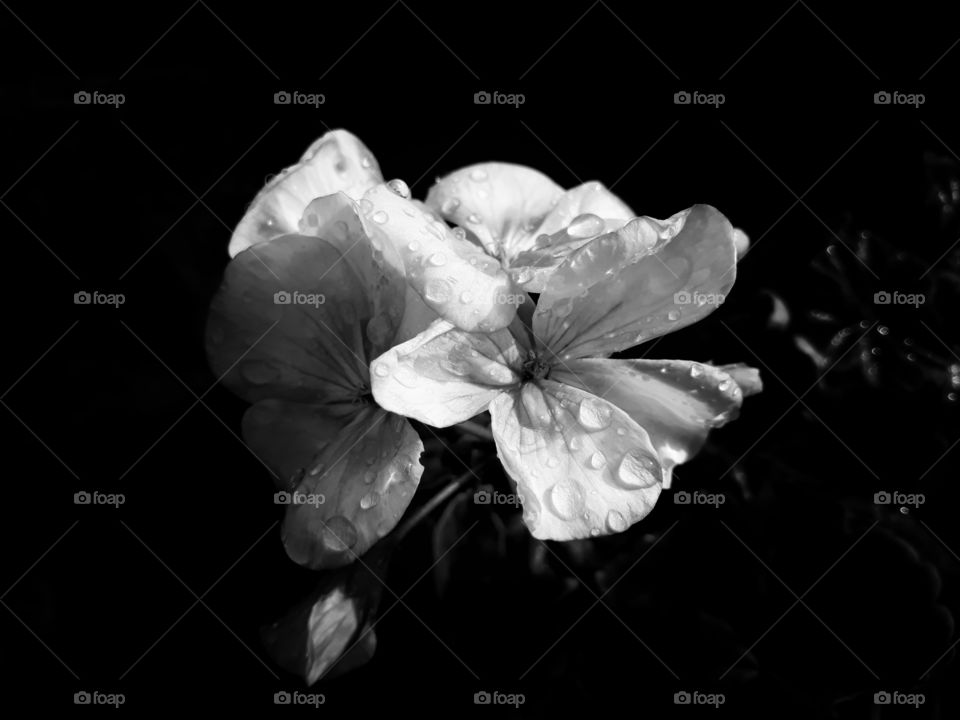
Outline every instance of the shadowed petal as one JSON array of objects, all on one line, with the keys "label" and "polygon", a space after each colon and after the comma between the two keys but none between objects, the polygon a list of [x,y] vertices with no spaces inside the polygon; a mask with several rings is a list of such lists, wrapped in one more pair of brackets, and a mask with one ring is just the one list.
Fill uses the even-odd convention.
[{"label": "shadowed petal", "polygon": [[371,363],[372,392],[376,401],[381,407],[436,427],[446,427],[468,419],[485,410],[492,399],[505,390],[519,382],[518,370],[523,358],[521,346],[508,328],[492,333],[470,333],[457,329],[448,321],[438,320],[417,337],[394,348]]},{"label": "shadowed petal", "polygon": [[213,371],[231,390],[251,402],[268,398],[323,403],[351,402],[368,387],[365,327],[374,313],[364,284],[334,246],[319,238],[288,235],[244,251],[228,264],[224,280],[212,303],[206,331],[207,354]]},{"label": "shadowed petal", "polygon": [[702,319],[721,304],[735,281],[736,259],[732,227],[725,217],[710,206],[698,205],[665,221],[639,217],[615,232],[596,238],[568,256],[567,260],[551,275],[534,316],[534,332],[562,359],[605,356],[679,329]]},{"label": "shadowed petal", "polygon": [[620,409],[591,393],[550,380],[541,380],[497,397],[490,405],[491,425],[501,461],[516,485],[524,507],[524,521],[534,536],[541,539],[568,540],[621,532],[648,514],[655,504],[661,490],[661,470],[657,455],[645,430]]},{"label": "shadowed petal", "polygon": [[407,507],[417,487],[423,468],[418,459],[424,446],[407,420],[378,408],[369,406],[357,414],[321,451],[307,467],[289,498],[283,530],[284,543],[288,554],[295,562],[316,569],[342,566],[361,556],[378,540],[392,530]]},{"label": "shadowed petal", "polygon": [[683,360],[630,360],[580,359],[571,361],[551,371],[551,378],[586,390],[604,398],[624,411],[645,429],[658,453],[665,472],[664,484],[669,488],[669,474],[673,466],[686,462],[702,448],[710,429],[721,426],[738,416],[744,393],[734,376],[744,378],[751,393],[760,390],[759,372],[745,366],[730,366],[732,374],[712,365]]},{"label": "shadowed petal", "polygon": [[343,130],[335,130],[325,134],[311,145],[296,165],[287,168],[267,183],[254,200],[236,229],[227,250],[232,258],[251,245],[266,242],[275,237],[295,232],[304,209],[314,198],[340,192],[358,200],[370,186],[383,181],[378,165],[369,150],[352,134]]},{"label": "shadowed petal", "polygon": [[515,307],[510,303],[512,288],[509,278],[497,262],[472,243],[455,235],[448,226],[431,213],[422,211],[416,204],[394,192],[388,185],[380,184],[369,190],[360,204],[373,241],[391,244],[399,254],[404,266],[407,282],[439,316],[468,331],[494,331],[509,325],[515,314]]}]

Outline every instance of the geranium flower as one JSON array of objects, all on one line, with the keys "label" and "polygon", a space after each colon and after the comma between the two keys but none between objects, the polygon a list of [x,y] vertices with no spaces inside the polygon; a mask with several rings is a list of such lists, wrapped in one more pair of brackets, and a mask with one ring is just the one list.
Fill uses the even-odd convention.
[{"label": "geranium flower", "polygon": [[[715,208],[699,204],[664,221],[642,217],[623,222],[615,216],[617,227],[563,252],[564,258],[540,280],[543,290],[534,313],[530,303],[521,303],[519,314],[508,328],[491,333],[468,333],[441,319],[414,338],[389,350],[372,364],[373,395],[382,407],[442,428],[488,410],[499,455],[522,500],[525,521],[535,538],[565,540],[623,531],[651,511],[674,466],[689,459],[702,446],[709,431],[736,416],[744,395],[760,390],[758,371],[738,365],[722,367],[682,360],[610,360],[609,355],[692,324],[713,311],[734,284],[736,265],[734,229]],[[550,201],[515,199],[504,203],[500,193],[489,209],[503,248],[527,245],[530,236],[523,219],[549,209]],[[478,232],[494,240],[490,225],[475,223]],[[503,249],[506,258],[520,257]],[[447,214],[461,211],[448,205]]]},{"label": "geranium flower", "polygon": [[[286,233],[262,239],[235,256],[226,269],[224,281],[212,304],[206,334],[210,365],[227,387],[253,404],[244,414],[242,431],[246,443],[277,475],[281,501],[288,503],[282,532],[287,552],[296,562],[315,568],[340,566],[349,562],[390,531],[411,500],[423,469],[418,459],[424,447],[407,419],[379,408],[370,394],[369,360],[391,347],[405,323],[413,331],[425,326],[419,310],[405,313],[407,285],[390,244],[370,241],[370,231],[350,197],[340,192],[310,201],[296,225],[283,224]],[[290,209],[298,205],[261,197],[263,207]],[[284,182],[271,185],[282,197],[290,193]],[[306,183],[314,190],[332,188],[318,183]]]},{"label": "geranium flower", "polygon": [[364,231],[381,252],[386,246],[393,249],[386,257],[406,279],[413,291],[435,313],[466,330],[495,330],[509,325],[515,313],[515,306],[503,300],[511,293],[510,279],[498,263],[491,261],[478,246],[456,234],[429,209],[410,198],[410,191],[401,179],[384,183],[378,164],[368,149],[353,134],[337,129],[328,133],[311,145],[298,164],[283,171],[259,193],[235,231],[229,247],[231,256],[285,234],[296,232],[308,206],[315,198],[340,192],[358,203],[364,217]]}]

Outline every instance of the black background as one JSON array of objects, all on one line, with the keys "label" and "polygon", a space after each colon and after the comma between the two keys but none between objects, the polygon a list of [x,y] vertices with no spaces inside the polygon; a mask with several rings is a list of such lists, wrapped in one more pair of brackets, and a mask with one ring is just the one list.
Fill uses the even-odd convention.
[{"label": "black background", "polygon": [[[384,712],[545,715],[560,711],[785,717],[883,717],[903,711],[873,706],[875,691],[924,692],[927,702],[910,717],[956,717],[957,668],[952,651],[960,543],[956,520],[957,358],[958,224],[957,24],[939,6],[809,2],[757,4],[625,3],[187,3],[51,6],[16,1],[0,8],[4,153],[0,166],[4,229],[4,436],[2,667],[5,703],[69,709],[78,689],[125,693],[124,713],[158,708],[272,710],[274,691],[303,685],[271,663],[258,631],[315,585],[315,575],[290,564],[280,543],[269,475],[236,437],[245,404],[214,384],[201,344],[206,308],[223,272],[231,229],[262,184],[328,129],[346,127],[370,146],[387,178],[403,177],[421,199],[436,177],[475,161],[502,160],[536,167],[566,187],[600,179],[639,213],[662,218],[700,201],[716,206],[754,239],[731,298],[707,320],[652,347],[648,356],[748,363],[762,369],[766,387],[694,462],[678,470],[676,488],[727,494],[722,509],[676,506],[666,492],[650,517],[621,536],[542,549],[524,533],[514,513],[470,505],[471,484],[437,530],[437,514],[408,536],[393,560],[380,613],[413,587],[376,627],[380,647],[370,665],[319,685],[326,715]],[[415,506],[467,467],[506,490],[490,445],[468,448],[449,433],[431,457]],[[676,707],[672,694],[681,689],[725,693],[724,709]],[[73,492],[95,489],[127,496],[121,509],[75,507]],[[474,691],[524,692],[523,709],[474,707]],[[919,510],[874,505],[872,494],[883,489],[926,494]],[[475,526],[440,565],[449,580],[439,588],[433,542]],[[322,107],[276,106],[272,95],[281,90],[324,93]],[[73,305],[80,290],[124,293],[122,308]],[[926,293],[922,308],[877,306],[874,292]],[[874,105],[880,90],[925,94],[921,108]],[[680,90],[725,94],[720,108],[674,105]],[[520,108],[473,104],[479,90],[524,94]],[[74,92],[123,93],[123,107],[74,105]],[[787,326],[770,322],[775,297],[790,311]],[[596,596],[623,574],[623,581],[595,607]],[[800,336],[827,359],[816,367]]]}]

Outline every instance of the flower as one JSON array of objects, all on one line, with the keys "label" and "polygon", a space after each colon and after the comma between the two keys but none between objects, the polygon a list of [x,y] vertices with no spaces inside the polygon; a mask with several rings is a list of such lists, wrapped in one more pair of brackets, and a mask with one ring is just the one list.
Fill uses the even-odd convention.
[{"label": "flower", "polygon": [[[690,325],[711,313],[734,284],[736,265],[734,230],[726,218],[711,206],[697,205],[664,221],[638,216],[567,251],[553,270],[538,281],[543,287],[535,312],[523,303],[510,327],[487,334],[466,332],[439,318],[416,337],[389,350],[372,364],[373,395],[382,407],[439,427],[460,422],[488,408],[499,456],[522,497],[525,523],[537,539],[567,540],[623,531],[651,511],[674,466],[687,460],[701,448],[709,431],[736,416],[744,395],[760,391],[758,371],[740,365],[720,367],[683,360],[611,360],[611,354]],[[494,203],[489,216],[498,219],[502,249],[512,246],[502,238],[530,237],[518,220],[548,207],[536,198]],[[476,225],[478,233],[493,236],[488,225]]]},{"label": "flower", "polygon": [[479,244],[508,270],[517,286],[526,292],[542,292],[545,280],[568,255],[600,234],[618,229],[636,216],[630,208],[598,182],[588,182],[566,192],[543,173],[527,167],[505,163],[483,163],[463,168],[438,181],[428,193],[426,204],[449,221],[463,228],[462,233]]},{"label": "flower", "polygon": [[[412,498],[423,469],[418,460],[424,446],[408,421],[377,406],[370,393],[369,362],[403,336],[405,326],[413,333],[425,324],[419,307],[410,312],[406,282],[388,243],[376,248],[354,202],[341,191],[307,203],[296,226],[284,214],[301,203],[275,199],[289,194],[287,184],[274,182],[275,198],[260,196],[251,212],[262,212],[262,224],[245,219],[241,226],[271,229],[282,225],[285,234],[260,237],[232,259],[211,308],[205,337],[211,366],[227,387],[252,404],[243,417],[242,430],[246,444],[276,473],[279,501],[287,504],[282,534],[287,552],[295,562],[315,568],[346,565],[392,529]],[[318,191],[336,188],[313,180],[305,184]],[[296,178],[300,170],[284,177]]]},{"label": "flower", "polygon": [[343,130],[335,130],[326,134],[310,146],[298,164],[283,171],[258,194],[236,229],[229,246],[231,256],[280,236],[300,231],[301,217],[309,223],[316,221],[306,211],[309,204],[318,197],[339,193],[358,203],[363,215],[362,225],[375,249],[386,254],[386,259],[407,281],[413,292],[408,295],[407,306],[424,305],[465,330],[495,330],[509,325],[515,313],[515,307],[501,300],[510,293],[510,279],[498,263],[492,261],[473,243],[456,235],[426,207],[411,199],[409,187],[400,179],[384,183],[377,163],[368,149],[353,135]]}]

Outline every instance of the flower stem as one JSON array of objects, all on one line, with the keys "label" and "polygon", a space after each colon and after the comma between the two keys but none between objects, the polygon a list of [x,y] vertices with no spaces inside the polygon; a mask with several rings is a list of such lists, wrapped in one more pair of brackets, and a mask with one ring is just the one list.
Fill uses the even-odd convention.
[{"label": "flower stem", "polygon": [[475,473],[469,470],[453,480],[445,487],[428,501],[413,515],[404,521],[396,532],[396,541],[401,541],[410,531],[463,486],[471,477],[475,477]]},{"label": "flower stem", "polygon": [[493,442],[494,438],[492,432],[487,428],[477,423],[470,421],[465,421],[458,424],[457,427],[469,434],[488,441]]}]

